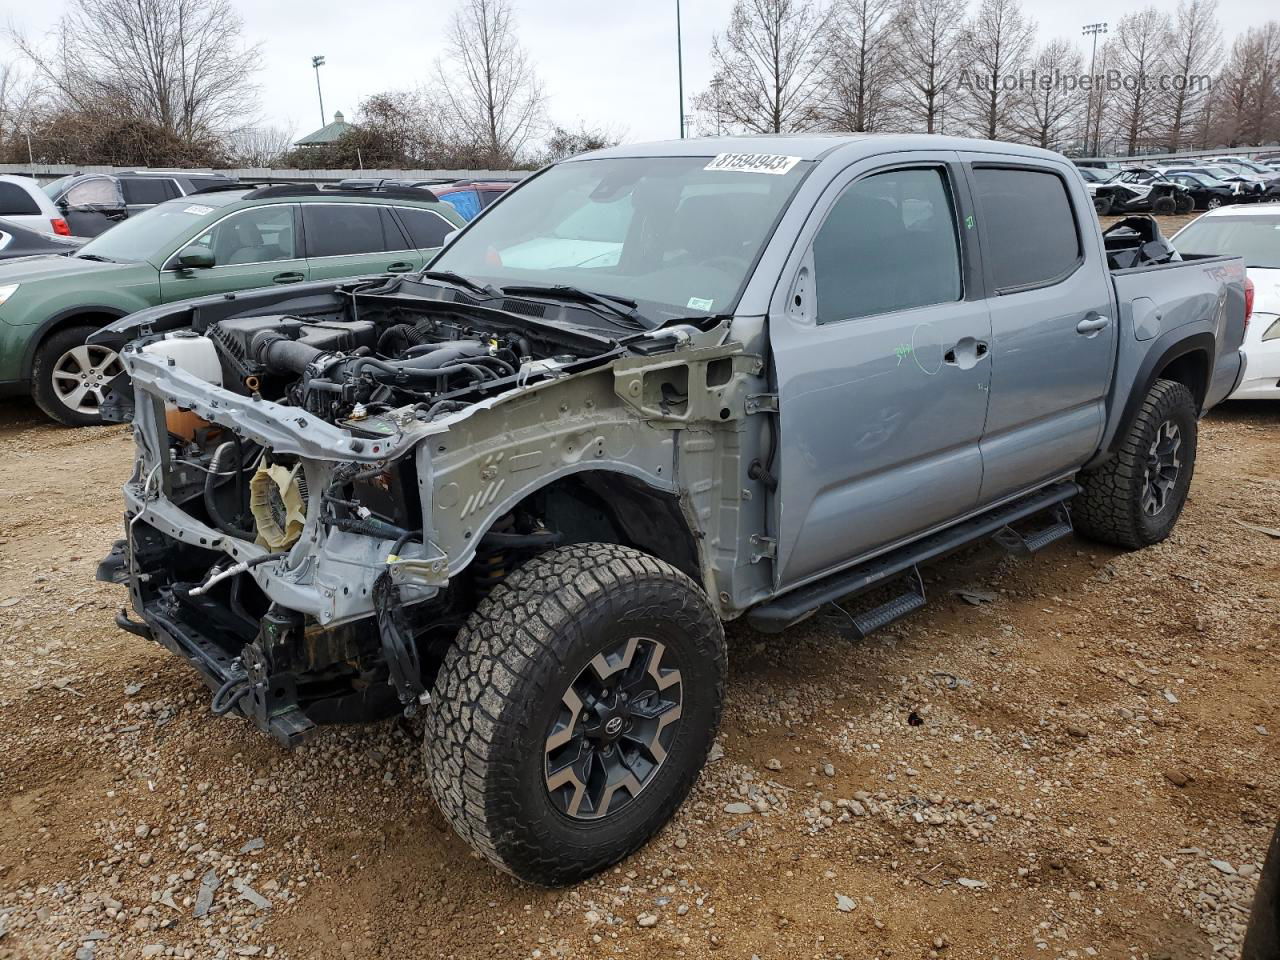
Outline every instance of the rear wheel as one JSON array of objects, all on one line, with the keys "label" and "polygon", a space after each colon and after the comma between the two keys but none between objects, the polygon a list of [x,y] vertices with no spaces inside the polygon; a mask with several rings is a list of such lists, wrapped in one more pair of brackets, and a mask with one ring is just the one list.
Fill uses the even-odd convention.
[{"label": "rear wheel", "polygon": [[1210,197],[1206,203],[1206,210],[1213,210],[1223,206],[1223,201],[1217,197]]},{"label": "rear wheel", "polygon": [[1096,212],[1098,216],[1106,216],[1111,213],[1113,204],[1111,196],[1096,196],[1093,201]]},{"label": "rear wheel", "polygon": [[1192,212],[1196,206],[1193,198],[1190,194],[1184,193],[1179,193],[1175,198],[1175,212],[1178,214],[1186,214]]},{"label": "rear wheel", "polygon": [[1185,385],[1169,380],[1156,380],[1113,458],[1101,468],[1082,474],[1079,479],[1084,491],[1073,501],[1072,514],[1077,530],[1094,539],[1133,550],[1165,540],[1172,530],[1183,508],[1194,470],[1197,444],[1197,412],[1194,397]]},{"label": "rear wheel", "polygon": [[32,370],[33,396],[38,406],[53,419],[70,426],[86,426],[101,424],[100,407],[105,397],[106,386],[124,369],[116,351],[84,342],[99,328],[92,326],[75,326],[56,331],[45,339],[37,349]]},{"label": "rear wheel", "polygon": [[1152,206],[1152,212],[1157,215],[1170,215],[1175,213],[1176,209],[1176,202],[1173,196],[1161,196],[1154,200]]},{"label": "rear wheel", "polygon": [[447,655],[434,685],[425,750],[433,793],[442,812],[460,835],[495,865],[528,882],[552,885],[578,881],[616,862],[643,844],[667,821],[695,783],[718,727],[726,675],[722,625],[703,592],[686,575],[641,551],[610,544],[581,544],[554,549],[525,563],[476,608]]}]

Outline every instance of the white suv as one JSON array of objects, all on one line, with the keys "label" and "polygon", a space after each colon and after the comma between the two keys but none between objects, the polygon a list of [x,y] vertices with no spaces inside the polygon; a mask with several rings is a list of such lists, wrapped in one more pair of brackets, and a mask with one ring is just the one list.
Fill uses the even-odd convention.
[{"label": "white suv", "polygon": [[27,227],[43,233],[64,236],[71,236],[69,225],[53,202],[45,193],[33,178],[10,175],[0,175],[0,218],[12,223]]}]

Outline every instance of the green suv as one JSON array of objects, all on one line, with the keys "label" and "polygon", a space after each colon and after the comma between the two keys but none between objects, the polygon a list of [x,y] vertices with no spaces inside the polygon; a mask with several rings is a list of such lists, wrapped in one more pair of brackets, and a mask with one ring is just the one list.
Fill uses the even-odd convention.
[{"label": "green suv", "polygon": [[105,387],[122,369],[114,351],[84,342],[91,333],[113,320],[146,307],[199,296],[307,281],[418,270],[465,220],[451,207],[426,190],[326,191],[308,185],[228,189],[171,200],[132,217],[86,244],[74,255],[21,258],[0,264],[0,393],[30,393],[45,412],[65,425],[96,425]]}]

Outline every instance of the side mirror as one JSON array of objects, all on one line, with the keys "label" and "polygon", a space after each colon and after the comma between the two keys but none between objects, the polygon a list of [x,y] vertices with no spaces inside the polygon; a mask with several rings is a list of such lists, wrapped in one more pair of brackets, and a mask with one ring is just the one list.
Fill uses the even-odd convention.
[{"label": "side mirror", "polygon": [[443,236],[441,244],[441,249],[442,249],[450,245],[457,237],[460,231],[456,229],[454,229]]},{"label": "side mirror", "polygon": [[213,254],[207,247],[191,246],[180,251],[177,257],[177,263],[180,269],[207,269],[215,266],[215,259]]}]

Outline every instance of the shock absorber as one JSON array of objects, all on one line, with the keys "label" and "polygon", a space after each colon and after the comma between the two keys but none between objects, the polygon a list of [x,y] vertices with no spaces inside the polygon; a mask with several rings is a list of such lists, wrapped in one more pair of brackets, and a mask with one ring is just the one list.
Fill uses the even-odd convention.
[{"label": "shock absorber", "polygon": [[478,598],[482,599],[488,597],[491,593],[507,576],[509,560],[507,550],[500,548],[487,548],[482,545],[478,550],[473,565],[473,583]]}]

